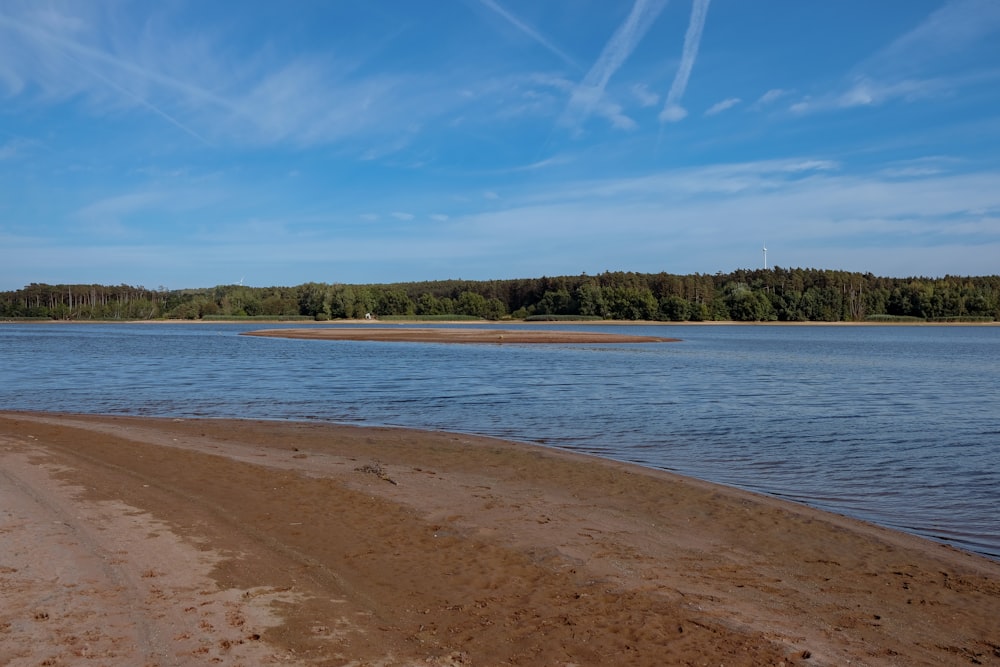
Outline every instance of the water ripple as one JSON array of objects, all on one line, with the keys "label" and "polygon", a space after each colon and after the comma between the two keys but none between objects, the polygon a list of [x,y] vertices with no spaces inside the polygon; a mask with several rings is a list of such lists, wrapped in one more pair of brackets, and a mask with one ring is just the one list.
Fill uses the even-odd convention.
[{"label": "water ripple", "polygon": [[743,327],[623,328],[629,332],[680,337],[685,342],[665,345],[483,346],[306,341],[239,337],[240,325],[4,325],[0,329],[0,405],[10,409],[57,410],[145,415],[273,418],[407,426],[471,432],[561,447],[679,472],[803,502],[941,540],[992,556],[1000,552],[1000,417],[1000,329],[993,327]]}]

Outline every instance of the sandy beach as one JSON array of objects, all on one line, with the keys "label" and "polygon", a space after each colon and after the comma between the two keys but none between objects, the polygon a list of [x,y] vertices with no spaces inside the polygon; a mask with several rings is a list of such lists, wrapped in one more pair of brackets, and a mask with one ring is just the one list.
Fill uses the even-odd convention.
[{"label": "sandy beach", "polygon": [[648,469],[555,450],[466,435],[308,423],[159,419],[4,412],[0,417],[0,664],[9,665],[567,665],[999,665],[1000,654],[1000,563],[928,541],[782,501]]},{"label": "sandy beach", "polygon": [[513,330],[473,328],[363,327],[340,327],[336,328],[271,329],[248,332],[243,335],[320,340],[340,340],[396,342],[462,343],[479,344],[533,344],[634,343],[676,342],[680,339],[673,338],[600,332],[586,332],[552,329],[521,329]]}]

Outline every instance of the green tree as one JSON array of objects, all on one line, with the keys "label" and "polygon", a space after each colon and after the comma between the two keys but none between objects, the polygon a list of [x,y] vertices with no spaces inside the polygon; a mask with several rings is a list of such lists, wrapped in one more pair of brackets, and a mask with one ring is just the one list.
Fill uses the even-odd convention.
[{"label": "green tree", "polygon": [[576,293],[576,298],[580,315],[606,317],[607,312],[607,308],[602,287],[594,281],[587,281],[578,286]]},{"label": "green tree", "polygon": [[379,315],[395,315],[400,316],[413,315],[415,311],[414,305],[405,291],[405,290],[398,288],[382,290],[378,295],[376,308]]},{"label": "green tree", "polygon": [[660,319],[671,321],[685,321],[689,319],[692,308],[692,304],[680,296],[672,295],[660,298]]},{"label": "green tree", "polygon": [[613,287],[605,291],[606,304],[613,319],[628,320],[655,320],[659,309],[659,305],[649,288],[623,287]]},{"label": "green tree", "polygon": [[567,290],[562,288],[557,290],[549,290],[544,293],[542,298],[536,306],[535,312],[542,314],[577,314],[577,304]]},{"label": "green tree", "polygon": [[440,300],[431,293],[425,292],[418,297],[415,309],[416,314],[428,316],[441,315],[446,313]]},{"label": "green tree", "polygon": [[486,310],[486,299],[480,294],[470,291],[464,291],[459,296],[456,306],[457,314],[479,317],[484,317]]},{"label": "green tree", "polygon": [[483,317],[488,320],[499,320],[505,317],[507,314],[506,308],[503,302],[498,298],[491,298],[486,301],[483,311]]},{"label": "green tree", "polygon": [[299,311],[301,315],[312,317],[316,319],[327,319],[331,316],[330,305],[330,286],[326,284],[311,282],[299,286],[298,291],[298,295]]}]

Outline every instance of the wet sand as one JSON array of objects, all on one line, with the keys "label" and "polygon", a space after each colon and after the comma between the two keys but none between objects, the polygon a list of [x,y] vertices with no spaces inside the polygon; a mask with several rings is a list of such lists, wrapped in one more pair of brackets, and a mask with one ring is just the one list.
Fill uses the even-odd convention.
[{"label": "wet sand", "polygon": [[782,501],[661,472],[554,450],[459,434],[299,423],[0,413],[0,665],[206,665],[998,665],[1000,657],[1000,563],[927,541]]},{"label": "wet sand", "polygon": [[243,335],[305,339],[409,342],[501,344],[631,343],[678,342],[677,338],[632,335],[598,332],[588,332],[536,329],[501,330],[474,328],[455,328],[451,329],[402,327],[395,328],[373,327],[340,327],[334,328],[284,329],[263,330],[248,332]]}]

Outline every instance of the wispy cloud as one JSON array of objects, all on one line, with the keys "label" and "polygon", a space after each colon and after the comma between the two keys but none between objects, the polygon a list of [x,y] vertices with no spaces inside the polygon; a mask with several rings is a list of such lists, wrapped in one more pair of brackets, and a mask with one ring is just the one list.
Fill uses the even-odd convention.
[{"label": "wispy cloud", "polygon": [[141,192],[109,197],[89,204],[78,210],[77,216],[82,219],[90,221],[113,220],[119,220],[139,211],[153,207],[165,201],[164,194],[157,192]]},{"label": "wispy cloud", "polygon": [[688,113],[679,104],[684,94],[697,56],[704,27],[710,0],[694,0],[688,28],[685,37],[680,64],[667,96],[665,105],[659,116],[660,122],[677,122],[683,119]]},{"label": "wispy cloud", "polygon": [[0,14],[0,90],[31,103],[48,104],[70,100],[95,118],[141,110],[208,146],[248,146],[289,145],[301,148],[334,143],[356,144],[358,153],[378,157],[407,148],[411,135],[425,123],[443,117],[469,101],[454,93],[454,81],[444,72],[410,76],[382,71],[360,73],[354,61],[324,52],[297,51],[289,57],[267,58],[255,53],[226,50],[221,45],[238,43],[232,36],[213,35],[211,26],[176,32],[167,17],[111,15],[100,8],[77,3],[67,4],[63,10],[32,11],[30,2],[18,13],[5,7]]},{"label": "wispy cloud", "polygon": [[19,156],[23,155],[25,151],[33,143],[23,139],[17,138],[0,145],[0,160],[12,159]]},{"label": "wispy cloud", "polygon": [[961,166],[961,161],[951,157],[943,156],[929,156],[920,158],[905,160],[888,164],[879,171],[881,175],[893,178],[911,178],[927,176],[934,176],[950,172]]},{"label": "wispy cloud", "polygon": [[572,163],[575,159],[573,156],[560,154],[533,162],[483,171],[482,173],[491,175],[502,174],[512,174],[528,172],[534,172]]},{"label": "wispy cloud", "polygon": [[642,107],[646,107],[655,106],[659,101],[659,95],[651,91],[646,84],[641,83],[633,86],[632,88],[632,92]]},{"label": "wispy cloud", "polygon": [[854,82],[844,90],[817,97],[807,97],[793,104],[788,109],[794,113],[801,114],[859,107],[874,107],[898,100],[909,102],[942,95],[953,89],[956,84],[955,80],[946,81],[941,79],[907,80],[887,82],[864,78]]},{"label": "wispy cloud", "polygon": [[1000,36],[1000,4],[992,0],[952,0],[930,14],[914,29],[902,35],[857,65],[844,83],[839,88],[825,94],[809,96],[793,104],[789,110],[800,114],[849,108],[877,106],[893,101],[912,102],[951,94],[965,86],[981,84],[984,79],[998,78],[997,71],[982,68],[984,64],[995,69],[996,59],[990,57]]},{"label": "wispy cloud", "polygon": [[739,98],[728,98],[713,105],[705,111],[705,115],[712,116],[723,112],[741,103],[743,101]]},{"label": "wispy cloud", "polygon": [[0,52],[18,65],[22,79],[27,74],[45,94],[58,99],[88,92],[88,82],[72,64],[87,64],[86,73],[92,74],[96,68],[105,72],[103,84],[113,75],[118,81],[124,78],[136,82],[136,88],[155,86],[190,99],[231,108],[227,100],[201,87],[140,64],[138,57],[128,57],[83,41],[92,30],[85,30],[86,22],[81,18],[49,12],[22,19],[0,14],[0,26],[15,34],[19,39],[7,40],[8,47]]},{"label": "wispy cloud", "polygon": [[777,88],[774,88],[767,91],[758,98],[750,107],[753,110],[759,110],[772,104],[783,97],[788,95],[789,91]]},{"label": "wispy cloud", "polygon": [[480,0],[482,5],[499,15],[519,31],[574,68],[579,70],[579,65],[567,54],[535,29],[528,25],[499,4],[494,0]]},{"label": "wispy cloud", "polygon": [[82,228],[78,230],[91,239],[98,238],[117,243],[122,239],[135,238],[141,232],[136,228],[130,228],[129,222],[135,222],[141,213],[155,210],[159,207],[170,204],[163,192],[146,191],[113,196],[89,203],[78,209],[72,216]]},{"label": "wispy cloud", "polygon": [[120,93],[125,98],[130,99],[139,105],[207,146],[213,145],[207,139],[190,127],[148,100],[84,64],[80,63],[82,69],[95,78],[103,82],[109,87]]},{"label": "wispy cloud", "polygon": [[548,190],[537,195],[539,201],[565,200],[582,201],[600,200],[617,201],[643,200],[649,197],[664,201],[682,198],[713,197],[759,191],[781,190],[792,182],[811,179],[821,174],[836,173],[841,167],[836,161],[814,158],[767,160],[742,163],[726,163],[702,167],[664,171],[641,177],[578,182],[570,184],[560,190]]},{"label": "wispy cloud", "polygon": [[411,213],[405,212],[400,212],[392,212],[391,215],[394,218],[400,221],[404,221],[405,222],[413,220],[415,216]]},{"label": "wispy cloud", "polygon": [[636,0],[628,16],[605,45],[599,57],[580,83],[573,91],[562,122],[577,129],[595,112],[610,120],[615,127],[623,129],[633,129],[636,123],[622,113],[621,106],[605,99],[605,90],[611,78],[628,58],[657,18],[666,4],[665,0]]},{"label": "wispy cloud", "polygon": [[995,52],[996,44],[996,33],[1000,32],[1000,4],[993,0],[951,0],[932,13],[914,29],[904,34],[860,64],[858,69],[861,74],[881,78],[908,78],[919,72],[934,71],[939,64],[968,52],[978,46],[983,45]]},{"label": "wispy cloud", "polygon": [[[809,157],[675,169],[640,177],[578,182],[538,191],[535,197],[518,197],[501,210],[463,218],[463,227],[484,235],[535,233],[540,229],[550,238],[589,238],[601,253],[594,258],[608,266],[636,266],[636,262],[649,261],[651,268],[670,256],[695,268],[715,265],[719,252],[730,253],[730,245],[758,249],[761,236],[780,238],[784,266],[835,266],[852,270],[870,270],[886,237],[892,237],[900,259],[898,273],[917,272],[956,272],[956,252],[925,265],[919,247],[939,243],[945,227],[955,248],[964,246],[973,265],[961,270],[989,274],[991,264],[981,247],[1000,247],[1000,194],[988,185],[999,176],[995,171],[972,173],[858,173],[832,161]],[[849,267],[837,253],[815,254],[819,248],[872,248],[869,255],[852,257]],[[607,231],[607,219],[619,220],[613,235]],[[643,259],[637,259],[636,239],[642,239]],[[498,237],[491,248],[503,247],[506,242]]]}]

